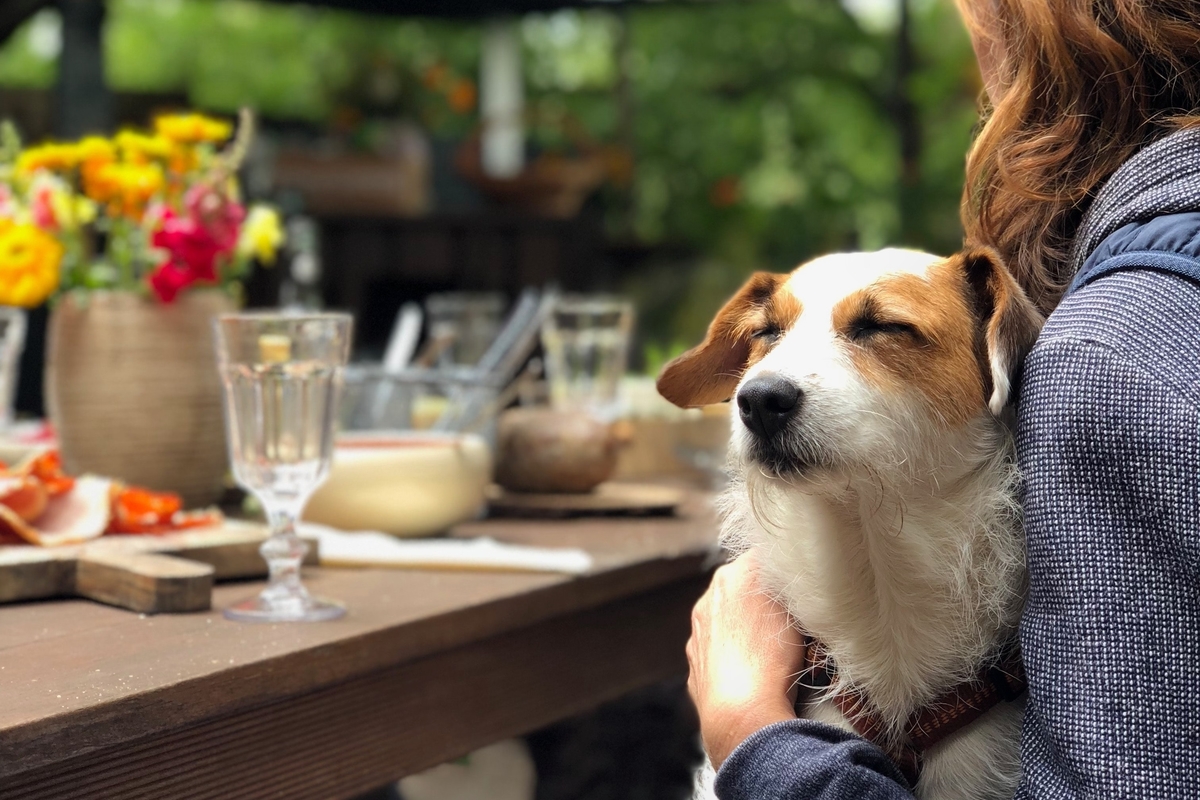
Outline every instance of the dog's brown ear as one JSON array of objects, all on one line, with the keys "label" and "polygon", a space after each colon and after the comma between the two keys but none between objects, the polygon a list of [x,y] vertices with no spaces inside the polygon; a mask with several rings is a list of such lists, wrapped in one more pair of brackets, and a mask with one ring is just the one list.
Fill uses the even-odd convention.
[{"label": "dog's brown ear", "polygon": [[987,362],[986,371],[990,374],[992,391],[988,404],[993,414],[999,415],[1012,398],[1014,384],[1020,374],[1024,360],[1037,338],[1043,322],[1043,317],[1007,269],[998,253],[989,248],[973,247],[961,252],[962,267],[978,316],[982,323]]},{"label": "dog's brown ear", "polygon": [[753,274],[733,298],[722,307],[710,325],[704,341],[667,364],[658,376],[657,387],[660,394],[675,405],[686,408],[723,402],[730,399],[748,364],[752,339],[761,310],[787,276],[763,272]]}]

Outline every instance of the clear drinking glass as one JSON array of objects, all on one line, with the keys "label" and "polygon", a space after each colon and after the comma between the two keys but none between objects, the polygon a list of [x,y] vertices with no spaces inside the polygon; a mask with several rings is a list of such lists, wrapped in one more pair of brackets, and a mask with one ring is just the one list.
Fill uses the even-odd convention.
[{"label": "clear drinking glass", "polygon": [[12,426],[14,414],[14,402],[21,355],[24,348],[26,329],[26,316],[22,309],[11,307],[0,307],[0,431],[6,431]]},{"label": "clear drinking glass", "polygon": [[271,534],[260,550],[269,567],[269,583],[260,595],[226,609],[225,617],[243,621],[313,621],[333,619],[346,613],[341,604],[311,596],[300,582],[300,568],[307,546],[295,532],[295,523],[310,495],[324,481],[330,468],[334,427],[343,370],[349,355],[353,318],[344,314],[311,314],[250,313],[219,315],[214,323],[218,364],[224,387],[226,430],[234,477],[240,485],[258,497],[267,516]]},{"label": "clear drinking glass", "polygon": [[503,294],[497,293],[467,293],[450,292],[429,295],[424,302],[430,340],[436,343],[446,340],[440,351],[436,366],[462,365],[474,366],[491,345],[502,327],[504,313],[507,303]]},{"label": "clear drinking glass", "polygon": [[602,295],[565,295],[558,298],[543,323],[541,333],[551,405],[559,408],[584,410],[601,419],[615,419],[620,413],[619,387],[626,368],[628,350],[634,322],[632,304],[620,298]]}]

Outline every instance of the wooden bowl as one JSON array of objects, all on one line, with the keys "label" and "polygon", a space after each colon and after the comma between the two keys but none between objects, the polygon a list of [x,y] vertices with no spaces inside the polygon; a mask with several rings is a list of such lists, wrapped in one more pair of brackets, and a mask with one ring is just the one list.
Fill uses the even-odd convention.
[{"label": "wooden bowl", "polygon": [[610,477],[616,468],[619,443],[610,424],[592,418],[579,412],[554,410],[549,408],[515,408],[504,412],[499,419],[497,439],[497,459],[496,482],[509,491],[540,493],[587,493]]}]

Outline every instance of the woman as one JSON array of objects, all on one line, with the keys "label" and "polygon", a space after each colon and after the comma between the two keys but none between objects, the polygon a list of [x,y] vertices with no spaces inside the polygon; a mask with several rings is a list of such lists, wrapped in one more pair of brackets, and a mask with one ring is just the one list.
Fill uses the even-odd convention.
[{"label": "woman", "polygon": [[[1020,632],[1030,685],[1022,746],[1021,798],[1200,798],[1200,3],[1195,0],[960,0],[992,106],[968,159],[962,216],[968,239],[998,248],[1030,296],[1051,316],[1024,368],[1016,440],[1024,487],[1030,589]],[[851,734],[794,717],[792,679],[801,670],[803,649],[782,608],[759,592],[753,562],[743,557],[720,569],[694,612],[689,684],[723,800],[909,797],[909,788],[882,751]]]}]

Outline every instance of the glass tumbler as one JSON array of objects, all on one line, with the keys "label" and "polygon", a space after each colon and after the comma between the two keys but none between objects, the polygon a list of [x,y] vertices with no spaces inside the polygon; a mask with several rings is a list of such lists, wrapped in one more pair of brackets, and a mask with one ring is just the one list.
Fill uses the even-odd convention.
[{"label": "glass tumbler", "polygon": [[429,337],[438,353],[437,366],[461,365],[474,366],[493,343],[503,324],[503,315],[507,304],[504,296],[499,293],[469,293],[450,292],[429,295],[424,303],[428,324]]},{"label": "glass tumbler", "polygon": [[634,321],[633,304],[620,298],[604,295],[564,295],[556,300],[542,324],[541,336],[545,359],[545,367],[551,404],[556,408],[586,411],[599,419],[612,421],[620,414],[619,387],[626,369],[627,357]]},{"label": "glass tumbler", "polygon": [[334,428],[343,370],[348,360],[353,319],[347,314],[310,314],[248,313],[219,315],[214,322],[218,365],[223,383],[226,431],[234,479],[260,500],[270,527],[270,536],[260,549],[269,569],[268,585],[259,595],[226,609],[225,617],[236,620],[272,622],[329,620],[346,613],[341,604],[311,596],[301,583],[300,565],[308,547],[297,534],[294,526],[310,495],[326,479],[331,463]]}]

